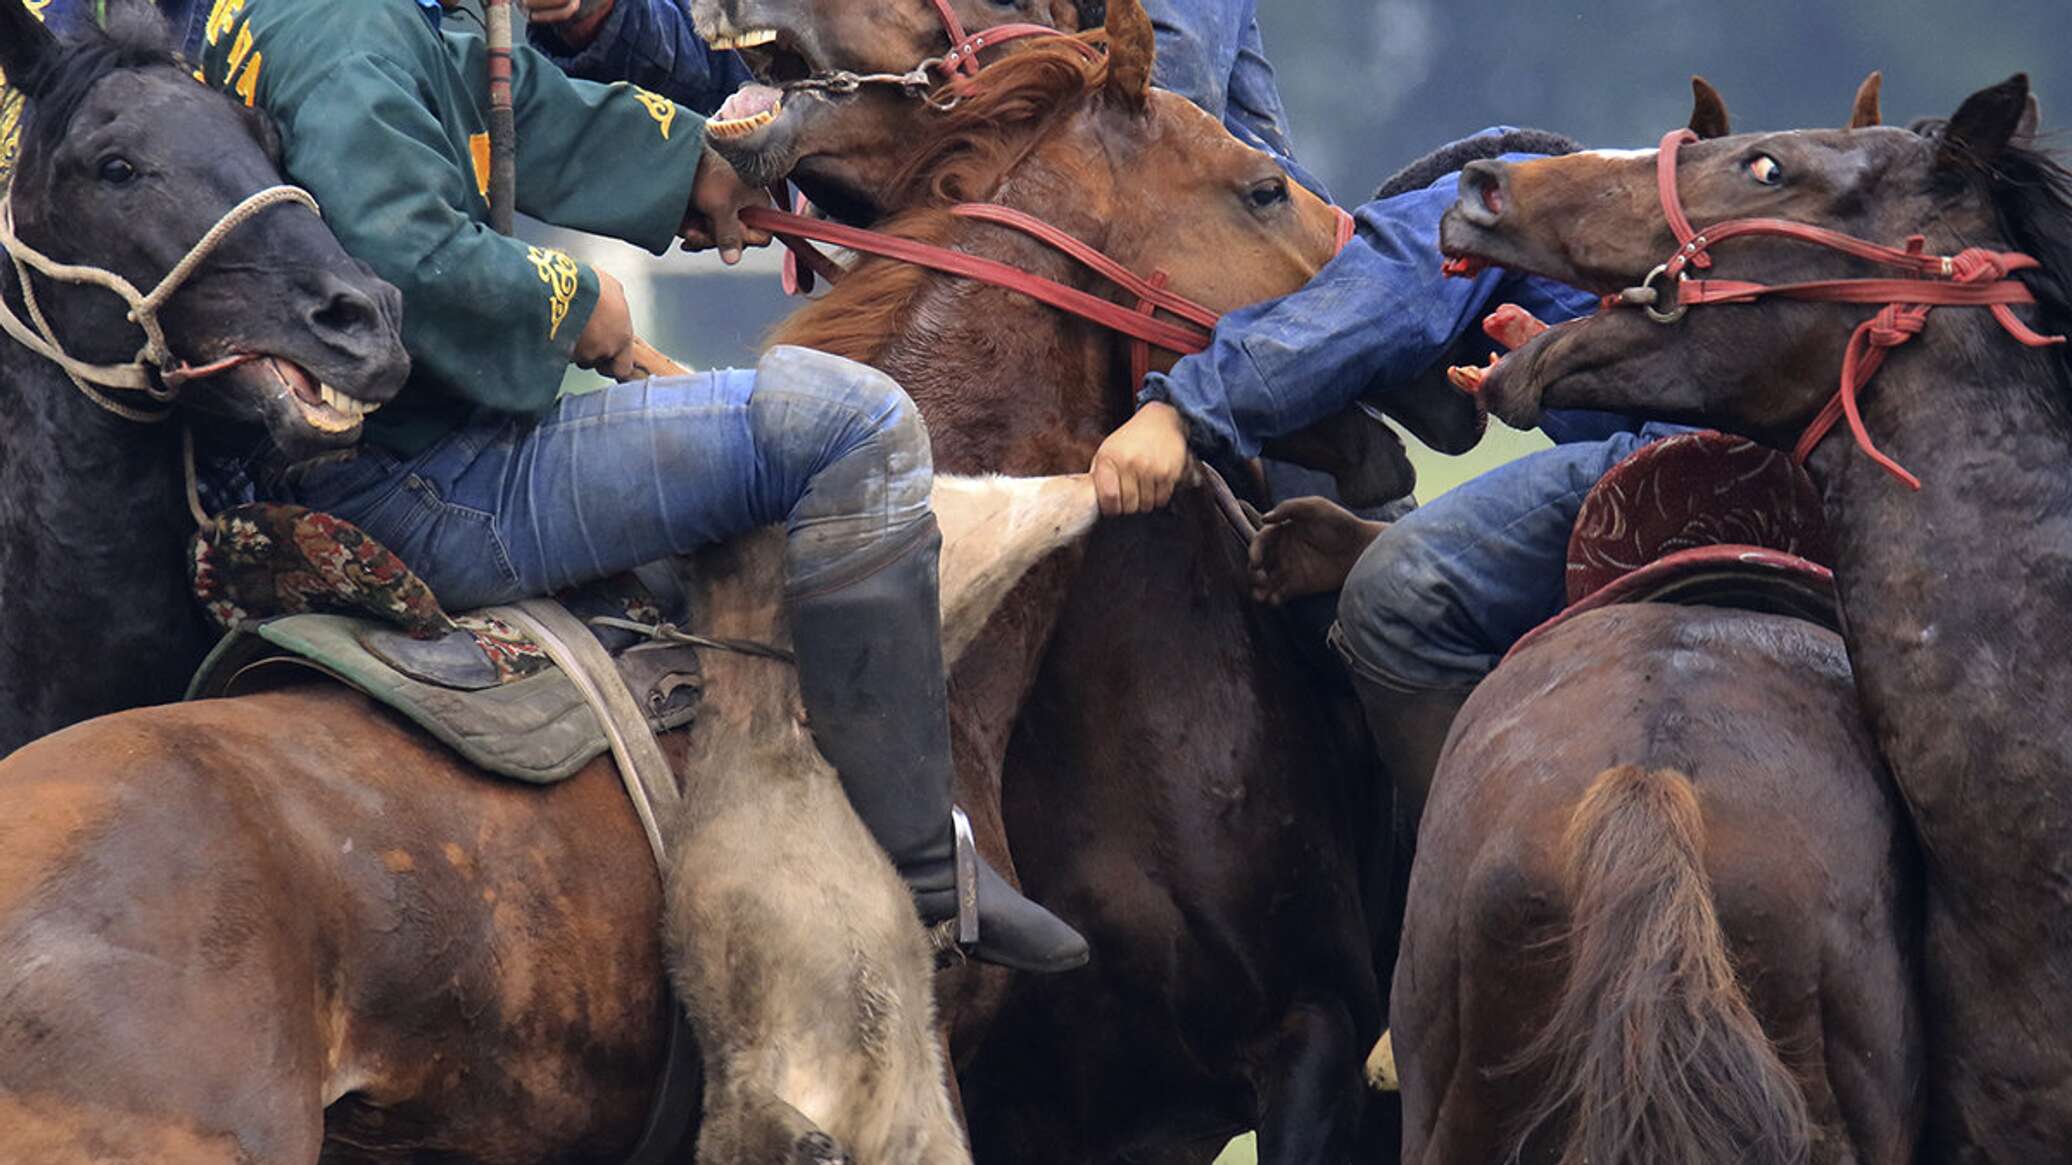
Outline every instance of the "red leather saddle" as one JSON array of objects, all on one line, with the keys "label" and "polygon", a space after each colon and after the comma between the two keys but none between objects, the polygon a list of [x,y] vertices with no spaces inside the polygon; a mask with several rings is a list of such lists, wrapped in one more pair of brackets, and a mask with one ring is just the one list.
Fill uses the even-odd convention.
[{"label": "red leather saddle", "polygon": [[1642,448],[1606,474],[1584,501],[1570,540],[1566,579],[1568,608],[1518,641],[1511,655],[1552,628],[1584,612],[1622,603],[1657,602],[1721,606],[1787,615],[1839,630],[1839,617],[1822,508],[1813,482],[1786,454],[1748,440],[1709,430],[1668,437]]}]

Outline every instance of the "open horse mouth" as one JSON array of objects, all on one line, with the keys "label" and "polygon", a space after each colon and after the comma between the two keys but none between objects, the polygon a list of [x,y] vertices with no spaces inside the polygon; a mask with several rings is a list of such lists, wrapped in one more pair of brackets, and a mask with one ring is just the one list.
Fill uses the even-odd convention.
[{"label": "open horse mouth", "polygon": [[743,142],[775,123],[783,115],[787,85],[832,76],[832,67],[814,59],[811,49],[786,29],[758,26],[744,31],[714,34],[708,42],[715,51],[735,50],[757,80],[732,94],[707,122],[707,133],[716,140],[732,145]]},{"label": "open horse mouth", "polygon": [[367,416],[380,408],[382,402],[357,398],[319,380],[299,364],[282,356],[265,356],[241,364],[220,374],[256,400],[274,400],[292,407],[292,415],[324,437],[345,437],[358,431]]}]

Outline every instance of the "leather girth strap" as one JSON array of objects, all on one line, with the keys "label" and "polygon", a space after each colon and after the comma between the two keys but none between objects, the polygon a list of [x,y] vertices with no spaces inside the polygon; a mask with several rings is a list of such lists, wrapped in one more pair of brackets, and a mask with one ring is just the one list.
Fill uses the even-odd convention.
[{"label": "leather girth strap", "polygon": [[[666,881],[669,867],[664,828],[677,814],[683,798],[680,785],[645,716],[604,647],[588,629],[555,600],[531,599],[490,609],[484,614],[503,620],[532,638],[565,673],[599,719],[627,792],[650,843],[660,876]],[[642,1136],[625,1165],[661,1165],[681,1159],[678,1150],[690,1127],[698,1066],[695,1040],[682,1007],[674,1006],[664,1067]]]}]

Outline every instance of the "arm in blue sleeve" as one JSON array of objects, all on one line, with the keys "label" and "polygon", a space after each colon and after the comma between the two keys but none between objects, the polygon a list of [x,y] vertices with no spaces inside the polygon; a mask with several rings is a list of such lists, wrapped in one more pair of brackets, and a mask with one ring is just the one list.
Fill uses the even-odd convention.
[{"label": "arm in blue sleeve", "polygon": [[1520,301],[1549,323],[1569,319],[1594,307],[1591,297],[1553,284],[1490,269],[1468,280],[1443,276],[1437,243],[1439,219],[1455,197],[1457,179],[1448,177],[1425,189],[1366,205],[1355,214],[1361,230],[1347,248],[1300,291],[1228,313],[1219,324],[1207,351],[1181,359],[1169,373],[1149,377],[1141,399],[1168,401],[1185,415],[1199,444],[1254,457],[1265,440],[1294,433],[1349,406],[1360,397],[1410,380],[1430,367],[1497,302]]},{"label": "arm in blue sleeve", "polygon": [[1227,87],[1227,103],[1223,115],[1225,123],[1239,138],[1268,152],[1301,184],[1329,202],[1331,195],[1319,179],[1295,162],[1292,138],[1273,67],[1266,56],[1255,8],[1249,6]]},{"label": "arm in blue sleeve", "polygon": [[674,0],[617,0],[591,43],[580,51],[572,50],[553,33],[551,26],[531,25],[533,45],[571,76],[599,82],[629,81],[708,116],[751,76],[735,54],[710,50],[697,35],[685,7]]}]

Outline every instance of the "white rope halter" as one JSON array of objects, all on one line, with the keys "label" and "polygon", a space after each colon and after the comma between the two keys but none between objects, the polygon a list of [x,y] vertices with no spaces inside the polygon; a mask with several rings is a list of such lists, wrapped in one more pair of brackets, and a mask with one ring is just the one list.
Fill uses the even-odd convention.
[{"label": "white rope halter", "polygon": [[[158,318],[159,310],[231,232],[272,206],[297,203],[322,216],[316,200],[304,188],[288,185],[277,185],[254,193],[227,211],[148,294],[141,293],[126,278],[102,268],[59,263],[21,242],[14,232],[11,193],[0,201],[0,241],[14,262],[33,329],[17,316],[5,297],[0,295],[0,327],[17,342],[58,365],[85,396],[103,409],[138,423],[156,423],[170,416],[170,409],[138,409],[124,404],[98,390],[140,391],[161,404],[171,401],[175,389],[161,386],[155,373],[177,372],[185,367],[173,356]],[[116,294],[129,305],[127,319],[144,331],[146,341],[133,362],[98,366],[67,355],[41,309],[30,276],[30,268],[56,282],[98,286]]]}]

